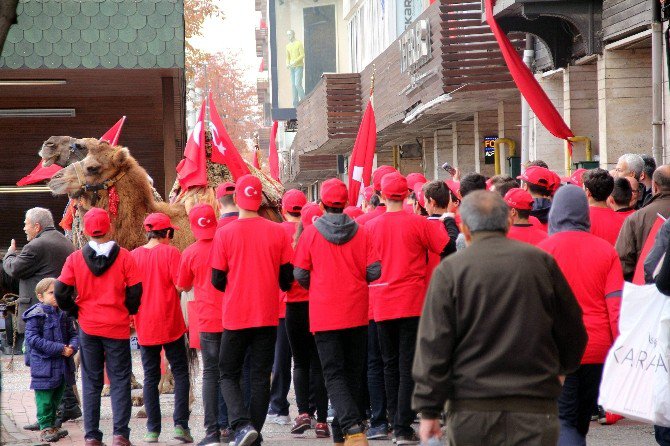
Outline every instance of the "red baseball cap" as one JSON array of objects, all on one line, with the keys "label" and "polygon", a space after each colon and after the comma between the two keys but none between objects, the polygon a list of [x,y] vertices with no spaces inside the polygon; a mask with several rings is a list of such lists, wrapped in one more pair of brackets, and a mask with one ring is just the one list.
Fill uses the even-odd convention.
[{"label": "red baseball cap", "polygon": [[406,178],[408,185],[408,189],[414,191],[414,186],[418,183],[424,184],[428,181],[424,175],[420,173],[409,173]]},{"label": "red baseball cap", "polygon": [[424,184],[427,184],[424,182],[416,182],[413,188],[413,192],[414,192],[416,197],[416,201],[425,209],[425,196],[422,188],[423,188]]},{"label": "red baseball cap", "polygon": [[578,168],[580,169],[575,170],[573,174],[569,177],[569,182],[580,187],[584,186],[583,185],[583,174],[588,170],[583,168]]},{"label": "red baseball cap", "polygon": [[386,165],[382,165],[377,168],[372,174],[373,186],[375,191],[381,191],[381,181],[384,176],[389,173],[396,172],[398,171],[391,166]]},{"label": "red baseball cap", "polygon": [[295,189],[291,189],[286,191],[282,198],[282,207],[284,211],[289,212],[295,212],[299,213],[303,207],[307,203],[307,199],[305,195],[302,191]]},{"label": "red baseball cap", "polygon": [[224,182],[217,187],[216,192],[216,198],[219,199],[223,197],[223,196],[230,195],[234,194],[235,190],[235,183],[231,182]]},{"label": "red baseball cap", "polygon": [[84,215],[84,231],[86,235],[94,237],[103,236],[109,232],[111,225],[109,214],[104,209],[93,207]]},{"label": "red baseball cap", "polygon": [[460,193],[460,183],[459,181],[451,180],[445,180],[445,183],[452,193],[461,201],[462,197]]},{"label": "red baseball cap", "polygon": [[364,189],[363,194],[364,200],[368,202],[370,201],[372,197],[375,193],[373,186],[369,186]]},{"label": "red baseball cap", "polygon": [[258,211],[262,202],[262,185],[260,179],[250,174],[246,174],[238,179],[236,186],[235,196],[238,207],[245,210]]},{"label": "red baseball cap", "polygon": [[534,201],[530,193],[520,188],[512,188],[505,194],[504,200],[510,208],[521,210],[532,210]]},{"label": "red baseball cap", "polygon": [[189,213],[189,217],[190,227],[194,235],[197,240],[206,240],[214,238],[217,228],[217,219],[213,207],[207,204],[198,204],[193,207]]},{"label": "red baseball cap", "polygon": [[319,205],[310,202],[304,205],[302,209],[301,216],[301,222],[304,228],[305,228],[313,224],[316,219],[323,215],[323,212]]},{"label": "red baseball cap", "polygon": [[326,206],[334,208],[345,208],[348,200],[348,193],[346,185],[340,180],[335,177],[324,182],[321,187],[321,201]]},{"label": "red baseball cap", "polygon": [[363,210],[355,206],[348,206],[344,209],[343,213],[347,215],[352,219],[356,219],[358,216],[363,215]]},{"label": "red baseball cap", "polygon": [[544,187],[551,190],[552,185],[555,181],[554,178],[554,174],[550,170],[543,167],[537,166],[528,167],[520,176],[516,178],[531,184]]},{"label": "red baseball cap", "polygon": [[147,216],[144,221],[143,224],[146,231],[156,231],[171,228],[176,229],[180,228],[171,223],[169,216],[163,213],[152,213]]},{"label": "red baseball cap", "polygon": [[394,171],[383,176],[381,183],[381,189],[382,193],[387,199],[394,200],[402,200],[407,197],[408,191],[407,180],[403,175],[396,171]]}]

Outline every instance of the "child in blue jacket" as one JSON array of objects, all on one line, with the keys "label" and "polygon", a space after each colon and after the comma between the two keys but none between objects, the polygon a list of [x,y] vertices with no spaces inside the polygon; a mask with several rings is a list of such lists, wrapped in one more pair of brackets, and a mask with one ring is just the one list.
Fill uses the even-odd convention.
[{"label": "child in blue jacket", "polygon": [[55,442],[67,435],[67,431],[55,428],[56,411],[60,403],[66,383],[71,385],[75,383],[74,363],[72,357],[79,345],[77,332],[73,319],[58,308],[54,294],[55,278],[45,278],[38,283],[35,291],[40,303],[33,305],[23,315],[23,319],[26,323],[25,339],[28,347],[29,362],[31,374],[31,387],[35,392],[37,419],[41,430],[40,441]]}]

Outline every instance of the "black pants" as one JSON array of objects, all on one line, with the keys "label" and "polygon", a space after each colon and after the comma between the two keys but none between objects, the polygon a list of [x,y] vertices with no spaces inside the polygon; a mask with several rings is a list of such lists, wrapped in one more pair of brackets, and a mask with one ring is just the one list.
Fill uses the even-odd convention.
[{"label": "black pants", "polygon": [[410,435],[413,431],[411,425],[415,417],[415,413],[411,407],[411,399],[414,388],[414,382],[411,374],[414,357],[419,318],[411,317],[378,322],[377,326],[381,352],[384,364],[384,374],[389,420],[393,425],[394,435]]},{"label": "black pants", "polygon": [[[273,326],[235,330],[224,330],[221,341],[221,348],[219,358],[219,366],[221,374],[221,388],[228,410],[229,420],[232,428],[236,430],[250,423],[260,433],[265,421],[270,397],[270,378],[274,356],[277,328]],[[251,395],[248,409],[245,403],[240,380],[247,349],[250,349],[251,358],[250,373],[250,389]]]},{"label": "black pants", "polygon": [[336,440],[350,429],[361,425],[363,417],[359,409],[363,383],[360,378],[366,362],[367,338],[367,326],[331,331],[318,332],[314,335],[322,367],[328,394],[337,414],[332,424],[333,430],[333,439]]},{"label": "black pants", "polygon": [[328,398],[321,365],[315,341],[309,327],[309,302],[287,303],[286,314],[286,328],[294,362],[293,377],[296,402],[299,414],[310,413],[310,394],[313,394],[316,409],[317,421],[324,424],[327,420]]},{"label": "black pants", "polygon": [[221,394],[219,363],[219,357],[222,332],[200,332],[201,351],[203,366],[203,373],[202,394],[204,414],[204,424],[207,436],[215,434],[221,429],[228,427],[228,421],[227,408]]},{"label": "black pants", "polygon": [[558,400],[560,428],[559,445],[574,445],[585,444],[585,438],[588,433],[593,406],[597,401],[603,368],[603,364],[583,364],[573,373],[567,375],[561,393]]},{"label": "black pants", "polygon": [[106,363],[107,374],[110,380],[111,399],[113,416],[113,434],[129,438],[130,434],[129,423],[131,412],[131,364],[130,344],[128,339],[112,339],[103,337],[88,335],[80,328],[79,333],[81,366],[82,372],[83,408],[85,432],[85,438],[96,439],[102,441],[103,434],[99,428],[101,393],[103,386],[103,367]]},{"label": "black pants", "polygon": [[62,399],[58,409],[59,412],[66,415],[70,412],[75,411],[79,408],[79,403],[75,394],[74,389],[72,385],[66,384]]},{"label": "black pants", "polygon": [[289,412],[289,403],[287,397],[290,389],[291,379],[291,350],[287,334],[285,319],[281,317],[277,330],[277,336],[274,355],[274,362],[272,370],[272,374],[269,411],[274,414],[288,416]]},{"label": "black pants", "polygon": [[140,346],[144,376],[143,392],[145,409],[147,414],[147,432],[161,433],[161,415],[158,385],[161,378],[161,352],[164,348],[166,357],[175,380],[173,421],[175,426],[179,425],[188,430],[189,412],[189,395],[190,387],[188,361],[185,338],[183,335],[175,341],[165,344],[149,346]]},{"label": "black pants", "polygon": [[368,342],[367,365],[367,384],[371,411],[370,426],[374,428],[388,425],[386,395],[384,377],[384,366],[379,343],[377,324],[371,320],[368,326]]},{"label": "black pants", "polygon": [[654,425],[655,439],[658,444],[662,446],[670,446],[670,428],[656,425]]}]

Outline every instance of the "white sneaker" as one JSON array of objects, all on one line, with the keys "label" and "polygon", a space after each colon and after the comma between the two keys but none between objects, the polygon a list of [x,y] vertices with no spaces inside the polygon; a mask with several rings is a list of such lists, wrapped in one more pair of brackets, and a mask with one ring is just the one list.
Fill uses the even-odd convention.
[{"label": "white sneaker", "polygon": [[292,424],[292,422],[290,418],[286,415],[268,414],[266,420],[269,423],[273,423],[279,425],[288,425]]}]

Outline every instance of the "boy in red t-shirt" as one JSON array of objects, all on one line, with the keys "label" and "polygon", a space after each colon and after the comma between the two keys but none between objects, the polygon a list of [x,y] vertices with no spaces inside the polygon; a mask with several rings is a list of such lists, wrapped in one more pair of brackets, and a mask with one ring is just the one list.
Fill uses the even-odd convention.
[{"label": "boy in red t-shirt", "polygon": [[131,252],[142,275],[143,291],[142,303],[135,318],[135,325],[141,352],[144,375],[143,395],[147,416],[147,431],[143,440],[148,443],[157,443],[161,430],[161,416],[158,386],[161,375],[161,351],[164,350],[175,380],[175,402],[173,416],[175,427],[174,438],[185,443],[193,441],[188,427],[190,382],[185,337],[186,327],[181,309],[179,294],[176,287],[179,269],[180,251],[169,243],[177,227],[172,224],[169,217],[162,213],[152,213],[146,217],[143,224],[148,239],[147,243]]},{"label": "boy in red t-shirt", "polygon": [[586,171],[583,175],[583,186],[589,203],[590,223],[590,232],[595,235],[608,241],[613,247],[616,241],[623,223],[616,212],[609,207],[607,201],[614,188],[614,179],[606,170],[598,168]]},{"label": "boy in red t-shirt", "polygon": [[359,410],[364,384],[361,378],[365,370],[368,315],[368,297],[367,284],[380,277],[381,265],[378,256],[365,229],[343,213],[348,198],[347,187],[338,179],[331,179],[324,182],[321,189],[321,205],[326,212],[303,231],[296,247],[294,276],[302,287],[309,290],[309,314],[310,330],[313,332],[329,396],[337,414],[332,424],[335,444],[367,445],[363,422],[365,415]]},{"label": "boy in red t-shirt", "polygon": [[217,227],[221,227],[229,222],[237,219],[239,214],[238,209],[234,201],[233,196],[235,192],[235,183],[231,182],[225,182],[218,186],[216,190],[216,197],[219,203],[218,213],[220,216]]},{"label": "boy in red t-shirt", "polygon": [[393,423],[394,436],[398,444],[418,444],[418,437],[411,426],[415,416],[411,408],[411,397],[414,385],[411,373],[419,318],[422,309],[425,292],[426,261],[428,253],[442,254],[450,238],[443,226],[436,226],[423,217],[403,212],[403,201],[407,193],[407,181],[400,173],[394,172],[383,176],[381,183],[382,198],[387,202],[387,212],[368,222],[366,227],[380,256],[383,268],[381,278],[370,286],[374,317],[377,326],[384,368],[389,418]]},{"label": "boy in red t-shirt", "polygon": [[[193,207],[189,213],[190,227],[197,241],[185,249],[181,256],[177,285],[180,290],[187,291],[193,289],[196,305],[203,366],[203,374],[202,395],[206,436],[201,444],[206,445],[230,442],[225,403],[221,401],[219,382],[220,374],[218,365],[221,340],[223,329],[221,319],[223,294],[211,285],[211,275],[210,257],[213,241],[217,228],[217,219],[213,208],[206,204],[200,204]],[[219,412],[219,403],[223,403],[221,409],[224,413]]]},{"label": "boy in red t-shirt", "polygon": [[[239,219],[231,222],[216,231],[211,257],[212,283],[217,290],[224,291],[222,326],[224,330],[222,337],[220,357],[221,387],[227,407],[231,426],[235,431],[234,441],[236,446],[249,446],[256,441],[265,421],[269,402],[270,381],[279,315],[279,289],[286,291],[291,287],[293,268],[291,264],[292,252],[290,240],[280,225],[260,217],[258,213],[262,200],[262,186],[259,179],[251,175],[244,175],[237,181],[234,199],[240,211]],[[251,396],[249,408],[245,407],[240,382],[245,354],[251,348]]]},{"label": "boy in red t-shirt", "polygon": [[529,218],[533,207],[534,201],[530,193],[520,188],[512,188],[505,194],[504,199],[510,210],[510,216],[512,223],[506,237],[534,245],[536,245],[547,238],[547,233],[529,222]]},{"label": "boy in red t-shirt", "polygon": [[[78,317],[80,328],[80,357],[82,370],[85,446],[101,446],[103,435],[99,428],[101,391],[103,386],[103,368],[106,361],[111,383],[111,395],[113,418],[113,446],[129,446],[130,429],[128,425],[131,413],[131,367],[129,315],[137,314],[142,294],[141,276],[131,254],[112,240],[109,234],[111,224],[107,212],[99,208],[92,208],[84,215],[84,232],[90,239],[88,244],[68,256],[55,286],[55,295],[60,308]],[[75,288],[78,294],[76,302],[73,297]]]}]

